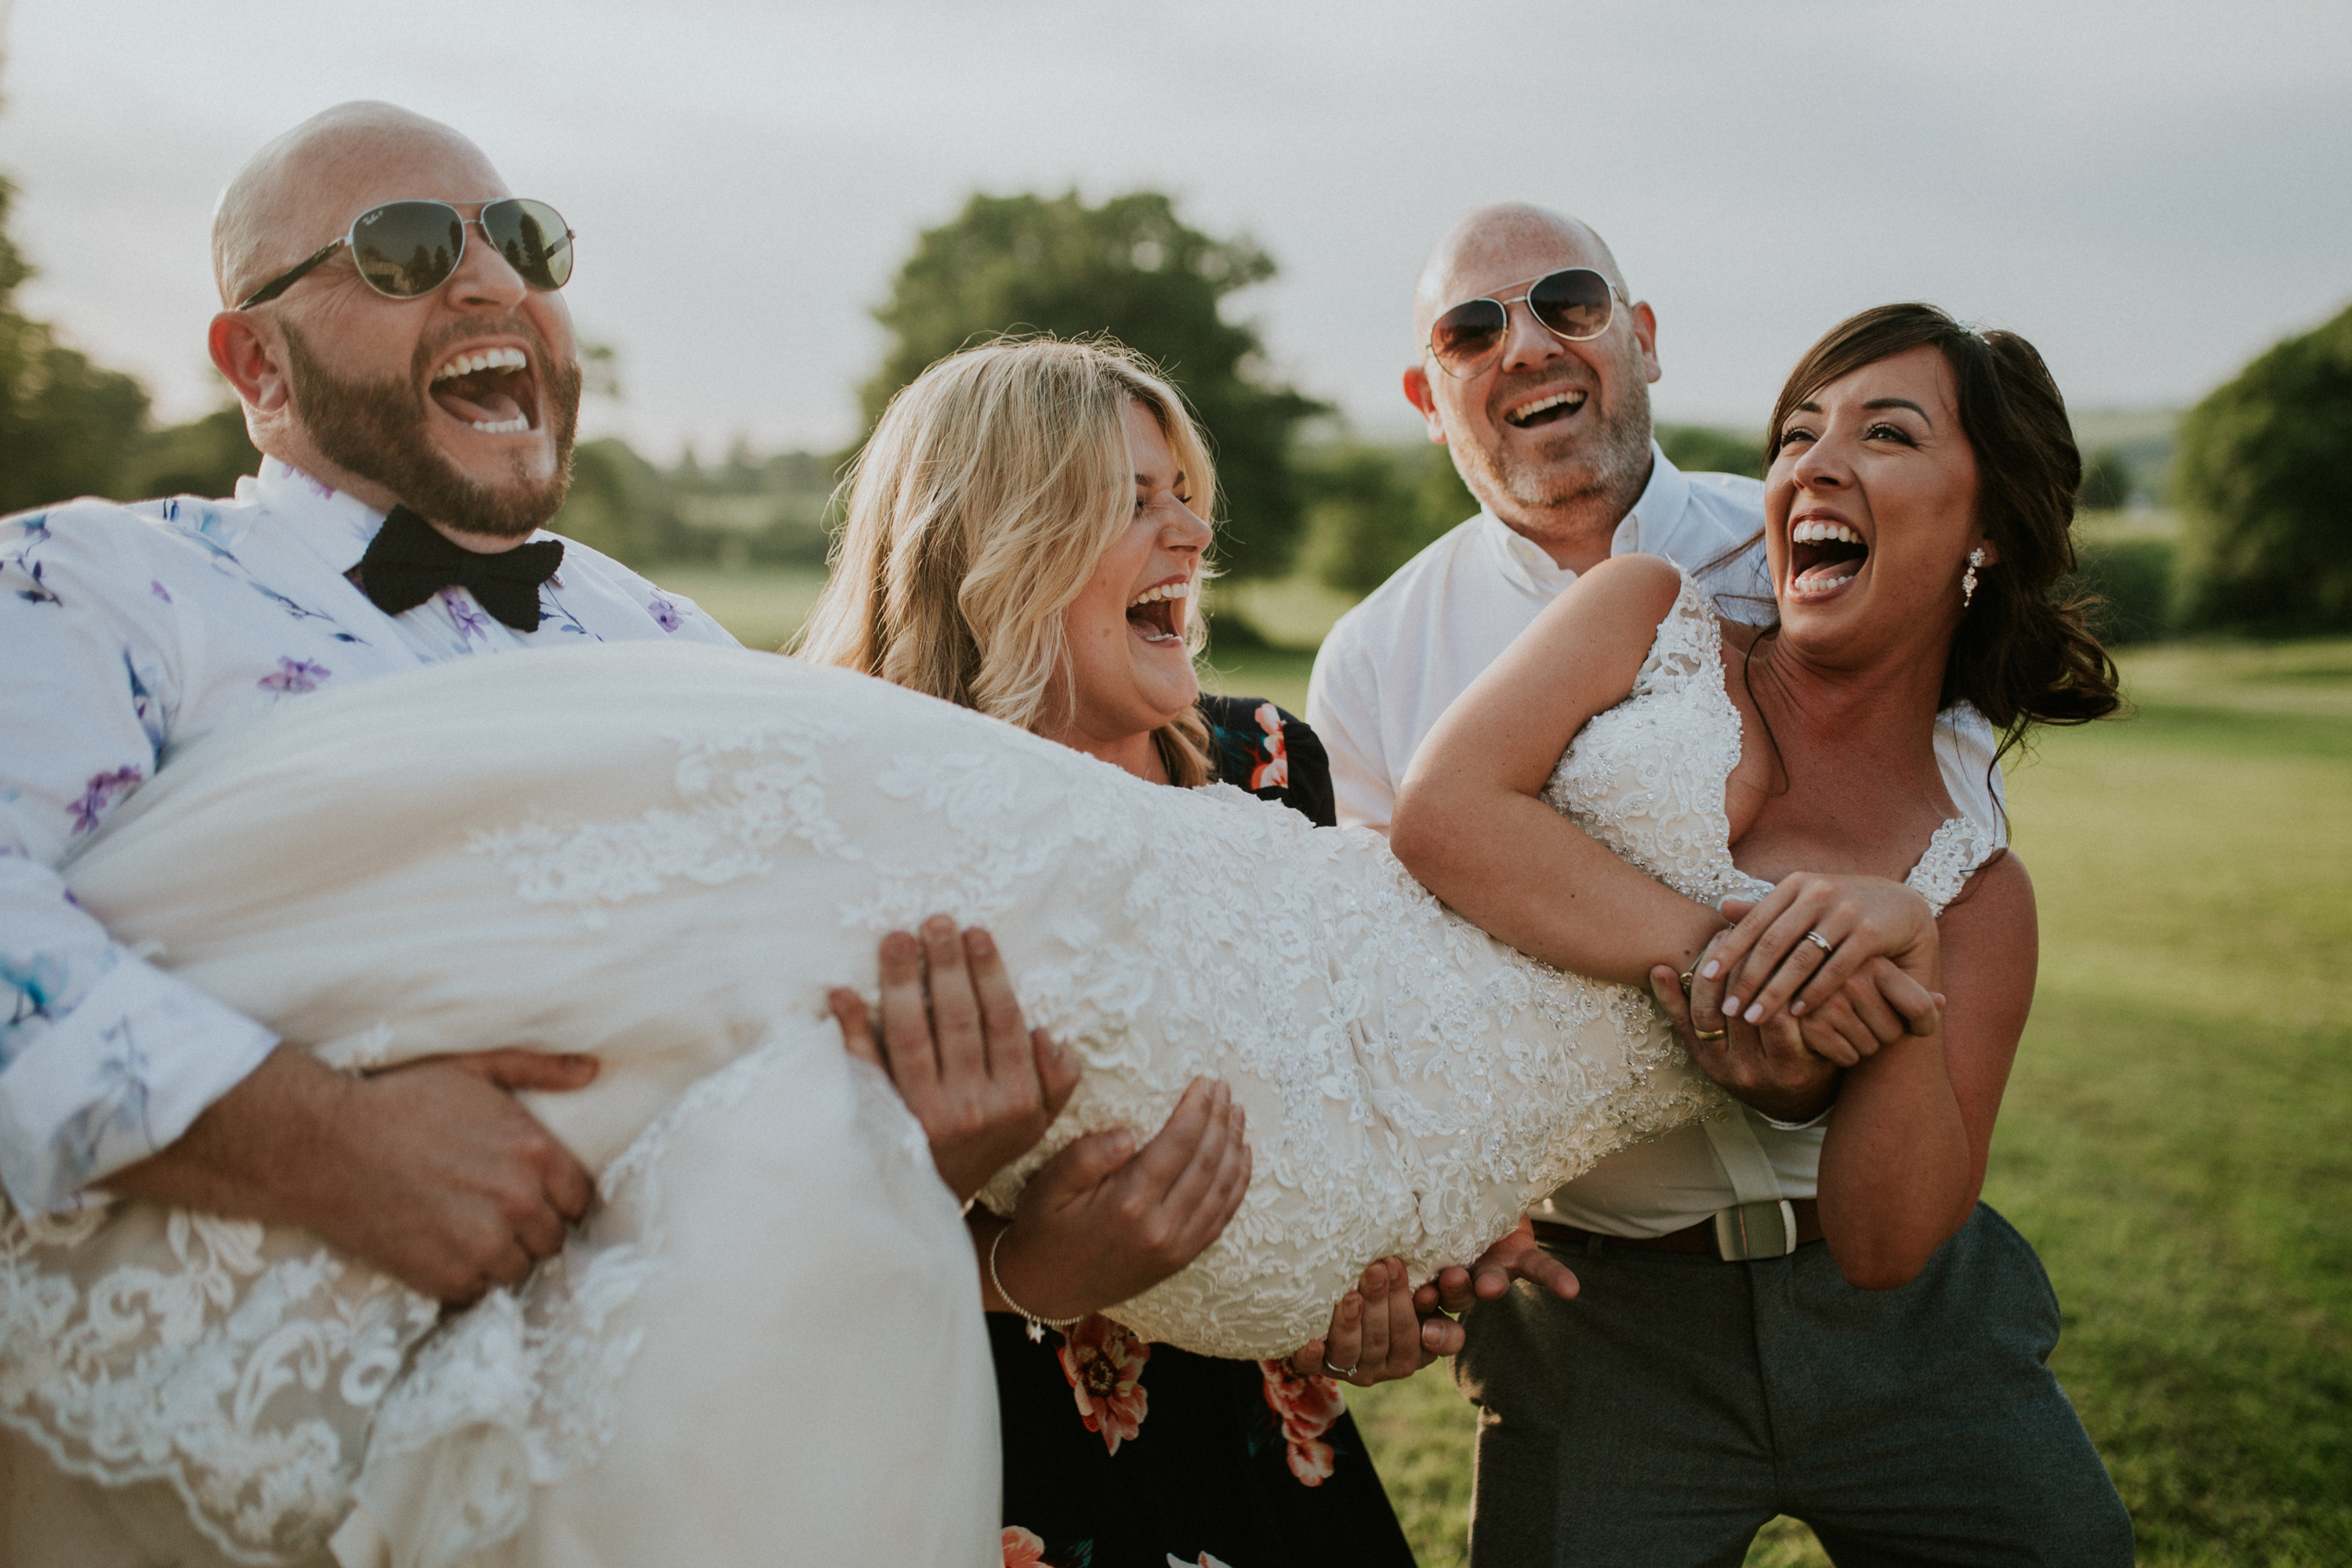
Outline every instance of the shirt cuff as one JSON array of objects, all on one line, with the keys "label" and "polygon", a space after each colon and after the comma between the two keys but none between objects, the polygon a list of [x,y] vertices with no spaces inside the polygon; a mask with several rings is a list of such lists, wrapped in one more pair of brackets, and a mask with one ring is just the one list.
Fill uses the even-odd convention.
[{"label": "shirt cuff", "polygon": [[21,1214],[47,1213],[75,1206],[79,1190],[165,1147],[181,1136],[199,1113],[253,1071],[279,1042],[264,1026],[142,962],[127,958],[114,965],[56,1026],[0,1071],[0,1184]]}]

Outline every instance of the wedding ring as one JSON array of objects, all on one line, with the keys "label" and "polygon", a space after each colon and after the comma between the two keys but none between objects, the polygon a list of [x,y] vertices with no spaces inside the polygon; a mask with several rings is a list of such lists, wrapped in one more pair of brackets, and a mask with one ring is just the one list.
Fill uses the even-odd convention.
[{"label": "wedding ring", "polygon": [[1820,947],[1824,953],[1828,954],[1833,952],[1833,945],[1817,931],[1809,930],[1801,940],[1810,942]]},{"label": "wedding ring", "polygon": [[1699,1030],[1694,1028],[1694,1037],[1696,1040],[1704,1042],[1720,1041],[1727,1037],[1727,1029],[1720,1029],[1712,1031]]},{"label": "wedding ring", "polygon": [[1327,1354],[1322,1358],[1322,1365],[1327,1375],[1342,1380],[1353,1376],[1359,1369],[1354,1366],[1345,1369],[1339,1369],[1332,1366]]},{"label": "wedding ring", "polygon": [[1695,971],[1685,971],[1680,973],[1677,977],[1681,994],[1686,1001],[1690,996]]}]

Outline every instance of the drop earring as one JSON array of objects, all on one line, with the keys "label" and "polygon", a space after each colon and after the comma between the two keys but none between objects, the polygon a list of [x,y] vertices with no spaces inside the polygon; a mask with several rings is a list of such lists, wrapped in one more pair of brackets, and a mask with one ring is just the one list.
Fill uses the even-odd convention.
[{"label": "drop earring", "polygon": [[1968,558],[1968,564],[1962,579],[1964,612],[1971,603],[1978,583],[1978,568],[1985,564],[1985,550],[1980,546],[1972,550]]}]

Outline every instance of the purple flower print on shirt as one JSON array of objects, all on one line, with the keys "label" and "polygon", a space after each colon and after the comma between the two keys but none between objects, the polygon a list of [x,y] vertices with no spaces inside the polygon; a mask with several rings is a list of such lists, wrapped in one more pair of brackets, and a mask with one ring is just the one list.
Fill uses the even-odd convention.
[{"label": "purple flower print on shirt", "polygon": [[158,581],[151,580],[151,593],[166,605],[173,604],[172,596],[166,588]]},{"label": "purple flower print on shirt", "polygon": [[143,782],[143,771],[136,765],[126,766],[91,775],[82,797],[68,806],[74,824],[70,836],[77,837],[94,831],[99,826],[103,813],[120,798]]},{"label": "purple flower print on shirt", "polygon": [[666,632],[675,632],[684,624],[677,605],[664,595],[657,594],[648,602],[647,607],[656,623]]},{"label": "purple flower print on shirt", "polygon": [[438,596],[448,612],[462,637],[468,640],[478,637],[488,640],[488,619],[455,587],[441,589]]},{"label": "purple flower print on shirt", "polygon": [[283,694],[301,694],[315,690],[320,682],[331,675],[331,669],[312,661],[294,659],[281,656],[278,660],[279,670],[263,677],[256,683],[263,689]]}]

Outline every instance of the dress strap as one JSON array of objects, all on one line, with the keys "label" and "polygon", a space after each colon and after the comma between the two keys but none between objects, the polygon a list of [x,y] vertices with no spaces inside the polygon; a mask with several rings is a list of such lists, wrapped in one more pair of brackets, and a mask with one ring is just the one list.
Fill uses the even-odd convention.
[{"label": "dress strap", "polygon": [[1990,858],[1998,847],[1964,816],[1947,819],[1934,833],[1919,859],[1906,878],[1905,883],[1925,898],[1937,916],[1957,897],[1970,876]]},{"label": "dress strap", "polygon": [[1657,625],[1651,647],[1636,677],[1631,695],[1640,696],[1678,688],[1695,679],[1711,677],[1720,668],[1720,629],[1710,600],[1689,571],[1675,563],[1681,583],[1676,597]]}]

